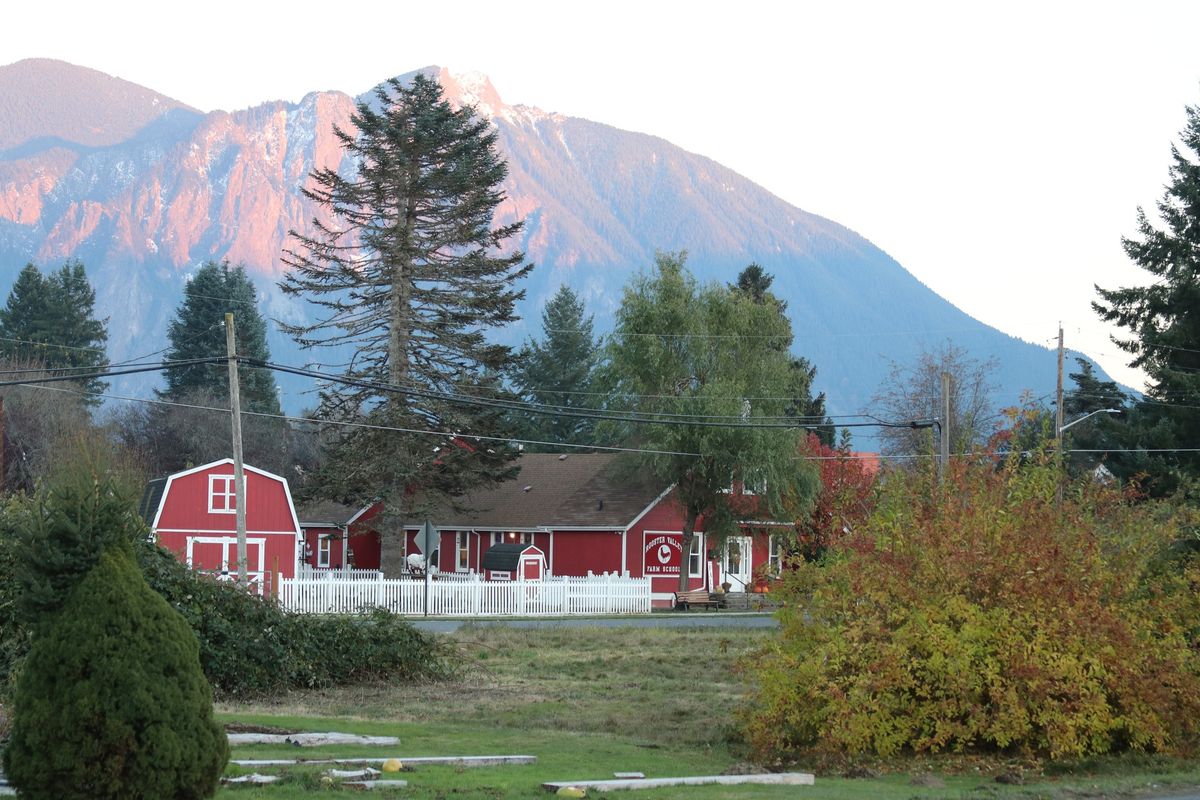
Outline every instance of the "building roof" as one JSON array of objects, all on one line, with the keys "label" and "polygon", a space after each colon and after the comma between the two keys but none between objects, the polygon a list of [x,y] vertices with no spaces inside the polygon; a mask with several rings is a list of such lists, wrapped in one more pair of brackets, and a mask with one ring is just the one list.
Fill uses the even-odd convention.
[{"label": "building roof", "polygon": [[152,525],[161,501],[167,481],[166,477],[150,480],[147,484],[139,504],[139,514],[148,525]]},{"label": "building roof", "polygon": [[667,486],[643,473],[630,471],[615,454],[601,453],[555,454],[525,453],[518,460],[519,473],[514,479],[494,486],[476,489],[458,500],[461,512],[446,507],[432,512],[429,517],[440,529],[531,530],[541,528],[622,529],[629,525],[664,492]]},{"label": "building roof", "polygon": [[517,570],[520,563],[521,555],[526,552],[531,551],[540,556],[544,555],[540,549],[529,543],[519,543],[515,544],[494,544],[484,554],[481,566],[482,570],[513,572]]},{"label": "building roof", "polygon": [[298,511],[301,527],[340,527],[348,525],[350,521],[361,512],[362,508],[332,501],[323,501],[305,504]]}]

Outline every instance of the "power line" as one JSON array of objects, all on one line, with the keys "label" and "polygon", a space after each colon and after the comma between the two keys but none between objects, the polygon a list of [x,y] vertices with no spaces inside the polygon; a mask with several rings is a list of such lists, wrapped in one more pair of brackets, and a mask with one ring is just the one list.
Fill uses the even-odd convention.
[{"label": "power line", "polygon": [[194,365],[228,361],[225,357],[214,357],[161,363],[130,368],[83,374],[61,375],[47,375],[31,379],[0,381],[0,387],[38,384],[65,381],[78,381],[117,376],[185,367]]},{"label": "power line", "polygon": [[[312,425],[363,428],[377,430],[425,435],[453,439],[465,439],[568,448],[661,455],[671,455],[699,457],[697,453],[611,446],[592,444],[577,444],[475,434],[451,433],[345,421],[325,420],[264,412],[242,411],[244,415]],[[216,406],[207,406],[155,399],[132,397],[99,392],[92,392],[31,384],[27,388],[126,401],[230,414],[232,409]]]},{"label": "power line", "polygon": [[[489,400],[433,391],[408,388],[380,382],[331,375],[312,370],[239,357],[239,361],[287,373],[329,382],[387,393],[391,393],[501,410],[520,411],[549,416],[568,417],[640,424],[678,425],[751,429],[810,429],[814,427],[829,427],[800,424],[794,421],[757,423],[753,422],[737,423],[650,417],[621,413],[599,413],[571,410],[549,410],[542,406],[505,401]],[[842,423],[837,427],[863,427],[912,428],[925,426],[916,421],[904,422],[877,422]]]}]

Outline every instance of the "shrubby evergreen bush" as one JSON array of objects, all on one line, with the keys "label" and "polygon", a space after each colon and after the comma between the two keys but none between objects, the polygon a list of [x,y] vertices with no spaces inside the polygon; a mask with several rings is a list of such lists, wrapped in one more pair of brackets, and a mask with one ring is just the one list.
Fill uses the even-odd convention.
[{"label": "shrubby evergreen bush", "polygon": [[210,682],[220,694],[249,695],[301,688],[312,688],[374,680],[429,680],[447,676],[450,669],[444,649],[433,636],[420,632],[400,617],[379,610],[363,619],[343,616],[321,617],[287,613],[267,601],[239,590],[233,583],[216,581],[187,569],[174,554],[148,544],[140,552],[141,567],[151,586],[187,619],[199,641],[202,664]]},{"label": "shrubby evergreen bush", "polygon": [[211,692],[200,667],[197,642],[186,622],[143,580],[127,544],[109,547],[97,564],[71,591],[62,609],[40,624],[14,694],[12,737],[4,753],[4,772],[23,797],[51,800],[142,797],[183,799],[212,797],[229,754],[223,729],[212,718]]},{"label": "shrubby evergreen bush", "polygon": [[264,599],[190,571],[175,555],[148,541],[145,523],[136,512],[137,484],[94,453],[68,462],[38,494],[30,498],[12,498],[0,507],[0,699],[6,696],[30,646],[30,635],[41,621],[54,616],[75,584],[98,562],[101,553],[112,547],[131,548],[146,582],[186,619],[198,643],[201,665],[215,692],[231,695],[262,694],[296,688],[322,687],[372,680],[423,680],[446,676],[450,668],[443,649],[432,635],[422,634],[398,616],[378,612],[364,619],[287,614]]},{"label": "shrubby evergreen bush", "polygon": [[793,759],[800,753],[835,755],[991,751],[1063,758],[1126,750],[1177,752],[1193,748],[1200,730],[1200,661],[1196,649],[1200,607],[1195,591],[1200,570],[1175,547],[1195,513],[1183,507],[1130,502],[1110,489],[1079,483],[1059,507],[1055,502],[1056,469],[1049,463],[1023,465],[1014,460],[997,470],[991,463],[958,466],[940,487],[928,474],[898,472],[887,477],[872,518],[857,532],[830,550],[822,564],[798,564],[785,577],[781,635],[746,666],[757,686],[742,718],[743,732],[760,760]]}]

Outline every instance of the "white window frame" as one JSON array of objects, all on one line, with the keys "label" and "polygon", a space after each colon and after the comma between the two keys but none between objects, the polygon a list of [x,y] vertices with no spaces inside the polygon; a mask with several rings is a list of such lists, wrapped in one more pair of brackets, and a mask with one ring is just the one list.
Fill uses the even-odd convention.
[{"label": "white window frame", "polygon": [[319,568],[327,568],[330,566],[332,545],[332,540],[329,536],[318,536],[317,560],[316,566]]},{"label": "white window frame", "polygon": [[[208,512],[218,514],[236,514],[236,487],[235,476],[231,474],[209,474],[208,479]],[[219,508],[214,501],[221,497],[222,504]],[[223,484],[223,490],[217,491],[218,484]]]},{"label": "white window frame", "polygon": [[768,568],[772,575],[777,576],[782,575],[782,553],[781,540],[778,535],[772,534],[768,536],[768,558],[767,560]]},{"label": "white window frame", "polygon": [[692,539],[690,551],[688,555],[688,565],[689,577],[702,577],[704,573],[704,563],[703,534],[694,534]]},{"label": "white window frame", "polygon": [[[512,531],[507,532],[499,531],[492,532],[492,544],[533,544],[533,533],[528,531],[524,532]],[[514,538],[508,538],[511,533]]]},{"label": "white window frame", "polygon": [[465,572],[469,570],[470,553],[469,540],[470,535],[468,531],[459,531],[457,534],[457,556],[456,571],[461,572]]}]

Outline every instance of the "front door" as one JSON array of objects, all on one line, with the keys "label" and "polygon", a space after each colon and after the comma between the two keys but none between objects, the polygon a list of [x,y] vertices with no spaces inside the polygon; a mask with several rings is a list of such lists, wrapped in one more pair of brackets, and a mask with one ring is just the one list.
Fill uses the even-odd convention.
[{"label": "front door", "polygon": [[745,592],[751,584],[751,556],[752,538],[745,536],[729,537],[726,543],[722,565],[722,583],[730,583],[729,592]]}]

